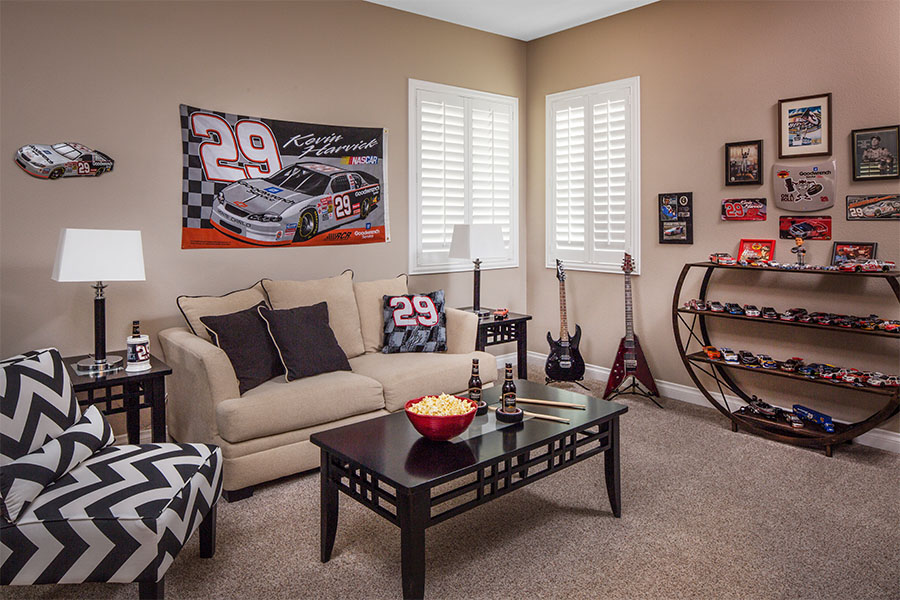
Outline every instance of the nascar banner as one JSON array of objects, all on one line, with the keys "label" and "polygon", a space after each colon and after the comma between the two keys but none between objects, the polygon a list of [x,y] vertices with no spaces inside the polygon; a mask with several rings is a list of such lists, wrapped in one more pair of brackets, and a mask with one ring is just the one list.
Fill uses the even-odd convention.
[{"label": "nascar banner", "polygon": [[183,156],[182,249],[366,244],[390,241],[386,182],[387,130],[379,128],[367,128],[301,123],[243,116],[180,105]]}]

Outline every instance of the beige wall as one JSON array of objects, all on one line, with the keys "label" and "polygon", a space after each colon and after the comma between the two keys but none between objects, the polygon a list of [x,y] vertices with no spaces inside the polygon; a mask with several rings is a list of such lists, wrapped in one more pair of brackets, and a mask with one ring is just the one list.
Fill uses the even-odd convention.
[{"label": "beige wall", "polygon": [[[770,207],[768,221],[746,224],[719,221],[722,198],[766,196],[772,203],[771,166],[777,155],[777,99],[833,92],[834,155],[838,169],[836,206],[822,213],[832,216],[835,240],[878,240],[880,257],[900,261],[900,225],[896,222],[847,222],[843,206],[844,195],[898,191],[897,182],[851,183],[849,130],[900,123],[900,2],[698,2],[664,1],[531,42],[528,46],[528,182],[528,309],[535,317],[529,348],[546,353],[545,331],[558,332],[557,291],[553,271],[544,267],[545,211],[545,95],[637,75],[641,77],[641,182],[642,274],[634,279],[636,329],[657,379],[691,385],[672,338],[671,305],[676,278],[685,262],[704,260],[711,251],[736,251],[739,238],[777,238],[778,215],[789,214]],[[723,300],[859,314],[899,315],[888,285],[803,275],[742,274],[727,278],[732,284],[713,286],[713,297]],[[794,356],[898,373],[898,342],[848,334],[811,334],[785,327],[740,325],[715,322],[714,339],[732,343],[732,347],[769,352],[777,358]],[[579,322],[585,331],[584,356],[588,363],[610,367],[624,329],[622,276],[569,271],[569,323]],[[694,245],[687,246],[658,244],[656,205],[659,192],[694,192]],[[723,186],[724,142],[763,138],[766,186]],[[764,397],[789,404],[799,399],[853,419],[872,407],[871,399],[857,393],[850,404],[819,386],[762,388]],[[831,241],[808,242],[810,262],[828,263]],[[778,240],[777,259],[790,261],[792,241]],[[772,379],[751,375],[743,380],[752,386],[774,383]],[[889,429],[899,429],[895,419]]]},{"label": "beige wall", "polygon": [[[69,355],[92,350],[91,287],[87,284],[51,282],[50,277],[60,228],[140,228],[143,234],[147,282],[113,284],[107,290],[109,348],[121,348],[135,318],[151,333],[183,322],[174,301],[178,294],[216,294],[252,284],[261,277],[304,279],[333,275],[351,267],[361,281],[394,276],[408,269],[408,77],[519,97],[521,114],[525,109],[525,43],[359,1],[210,3],[118,2],[3,2],[2,6],[2,146],[0,166],[0,253],[2,262],[0,310],[0,354],[4,355],[53,344]],[[387,244],[341,247],[207,250],[181,250],[181,152],[178,104],[286,120],[389,128],[389,193],[392,241]],[[22,173],[12,160],[18,147],[27,143],[50,143],[71,139],[107,151],[116,161],[115,171],[98,179],[39,180]],[[525,243],[520,247],[520,268],[487,272],[483,279],[483,299],[525,311]],[[471,304],[471,273],[414,277],[410,286],[417,290],[446,289],[450,306]],[[520,173],[524,173],[524,148],[520,153]],[[518,137],[524,140],[524,116]]]}]

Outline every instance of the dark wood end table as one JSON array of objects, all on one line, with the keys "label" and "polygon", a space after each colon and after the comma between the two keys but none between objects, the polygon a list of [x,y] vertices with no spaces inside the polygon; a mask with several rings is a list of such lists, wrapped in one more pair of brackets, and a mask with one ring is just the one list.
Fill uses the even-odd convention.
[{"label": "dark wood end table", "polygon": [[[404,598],[423,598],[425,590],[425,529],[529,484],[562,469],[601,453],[605,454],[605,481],[613,515],[620,518],[621,508],[619,416],[628,410],[626,406],[520,379],[516,383],[520,397],[586,404],[586,411],[523,404],[530,411],[569,418],[569,424],[533,419],[498,429],[483,427],[479,435],[435,443],[419,436],[403,411],[311,435],[310,441],[321,449],[320,487],[321,517],[320,561],[330,561],[337,531],[339,491],[346,494],[400,528],[402,588]],[[484,390],[484,398],[490,405],[499,402],[500,385]],[[482,427],[485,417],[477,417],[470,428]],[[438,493],[433,488],[450,483]]]},{"label": "dark wood end table", "polygon": [[[77,402],[83,406],[100,403],[105,404],[100,410],[106,415],[126,412],[126,427],[129,444],[140,444],[140,409],[149,408],[151,412],[152,443],[161,443],[166,441],[165,386],[165,376],[172,374],[172,369],[160,359],[151,355],[151,369],[133,373],[123,368],[109,374],[97,376],[76,374],[74,365],[88,355],[80,355],[63,359],[72,381],[75,394],[86,393],[87,397]],[[107,353],[122,356],[124,366],[126,350]],[[122,400],[122,407],[113,406],[113,401]],[[104,390],[104,396],[96,397],[97,390]],[[121,393],[114,393],[114,387],[122,387]]]},{"label": "dark wood end table", "polygon": [[[515,341],[517,345],[517,378],[522,379],[527,379],[527,321],[533,319],[531,315],[509,312],[507,317],[503,319],[495,319],[492,313],[494,309],[482,309],[490,311],[487,315],[479,317],[478,332],[476,343],[476,350],[483,351],[486,347]],[[469,312],[473,310],[471,306],[458,309]]]}]

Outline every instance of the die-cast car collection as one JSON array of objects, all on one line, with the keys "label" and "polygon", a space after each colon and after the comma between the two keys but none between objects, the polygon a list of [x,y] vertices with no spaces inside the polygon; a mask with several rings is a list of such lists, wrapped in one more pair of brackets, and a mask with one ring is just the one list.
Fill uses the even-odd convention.
[{"label": "die-cast car collection", "polygon": [[17,151],[15,163],[27,173],[35,177],[46,179],[58,179],[63,177],[84,176],[98,176],[113,170],[114,160],[107,155],[77,142],[64,142],[50,145],[32,144],[20,147]]},{"label": "die-cast car collection", "polygon": [[733,266],[754,267],[787,270],[841,271],[850,272],[887,272],[896,270],[896,263],[892,261],[884,261],[872,259],[863,259],[847,260],[838,265],[823,265],[788,263],[782,263],[772,260],[738,260],[728,253],[714,253],[709,255],[709,262],[720,265]]},{"label": "die-cast car collection", "polygon": [[786,410],[772,405],[753,395],[744,406],[740,407],[738,414],[755,416],[774,422],[782,421],[794,428],[803,428],[807,422],[814,424],[819,427],[827,433],[835,433],[835,427],[832,418],[828,415],[799,404],[794,404],[791,410]]},{"label": "die-cast car collection", "polygon": [[869,330],[881,330],[894,333],[900,333],[900,320],[882,319],[877,315],[858,316],[819,312],[808,312],[806,308],[799,307],[789,308],[780,313],[773,308],[767,306],[760,309],[750,304],[741,305],[731,302],[707,301],[700,299],[692,299],[684,304],[685,308],[697,312],[706,312],[727,313],[733,315],[774,320]]},{"label": "die-cast car collection", "polygon": [[312,162],[291,164],[267,178],[239,180],[227,186],[217,194],[210,219],[212,226],[225,235],[257,245],[282,245],[310,240],[320,233],[359,219],[365,219],[378,203],[381,187],[377,178],[365,172],[346,170],[335,166]]}]

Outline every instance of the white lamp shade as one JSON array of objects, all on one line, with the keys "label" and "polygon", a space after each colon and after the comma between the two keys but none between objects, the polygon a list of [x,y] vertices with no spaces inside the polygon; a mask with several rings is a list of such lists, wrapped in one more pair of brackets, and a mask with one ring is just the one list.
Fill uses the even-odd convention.
[{"label": "white lamp shade", "polygon": [[141,231],[124,230],[63,229],[60,236],[56,259],[52,275],[53,280],[63,282],[136,281],[145,281]]},{"label": "white lamp shade", "polygon": [[471,259],[469,260],[506,256],[506,250],[500,225],[491,224],[487,225],[481,224],[477,225],[454,225],[453,233],[449,255],[450,258]]}]

